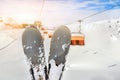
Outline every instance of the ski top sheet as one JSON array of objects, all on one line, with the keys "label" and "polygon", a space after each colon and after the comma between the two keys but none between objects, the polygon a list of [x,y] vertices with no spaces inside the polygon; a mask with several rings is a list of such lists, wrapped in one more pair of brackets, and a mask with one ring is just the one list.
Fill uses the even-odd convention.
[{"label": "ski top sheet", "polygon": [[60,26],[60,28],[59,26],[55,32],[54,32],[51,42],[50,46],[49,59],[48,63],[49,65],[48,72],[49,76],[49,80],[61,80],[62,75],[64,70],[66,59],[66,57],[68,53],[71,42],[71,33],[69,29],[65,26]]},{"label": "ski top sheet", "polygon": [[28,29],[27,27],[23,33],[22,38],[22,42],[24,53],[27,59],[28,64],[29,62],[30,69],[30,73],[32,77],[32,80],[47,80],[47,76],[46,72],[47,74],[47,69],[45,59],[45,54],[44,50],[43,39],[41,34],[39,30],[35,27],[28,27]]}]

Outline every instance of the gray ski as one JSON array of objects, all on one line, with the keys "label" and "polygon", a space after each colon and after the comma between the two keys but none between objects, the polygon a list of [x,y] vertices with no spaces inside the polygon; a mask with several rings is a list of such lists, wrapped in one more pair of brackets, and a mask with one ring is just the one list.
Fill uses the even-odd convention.
[{"label": "gray ski", "polygon": [[68,53],[71,42],[71,33],[69,29],[65,26],[60,26],[60,28],[59,26],[55,32],[54,32],[51,42],[50,46],[49,59],[48,63],[49,65],[48,72],[49,76],[49,80],[61,80],[62,75],[64,70],[66,59],[66,57]]},{"label": "gray ski", "polygon": [[39,30],[35,27],[28,27],[28,29],[27,27],[23,33],[22,38],[22,42],[24,53],[27,58],[28,64],[29,62],[30,69],[30,73],[32,77],[32,80],[47,80],[47,68],[45,60],[45,54],[44,50],[43,39],[41,34]]}]

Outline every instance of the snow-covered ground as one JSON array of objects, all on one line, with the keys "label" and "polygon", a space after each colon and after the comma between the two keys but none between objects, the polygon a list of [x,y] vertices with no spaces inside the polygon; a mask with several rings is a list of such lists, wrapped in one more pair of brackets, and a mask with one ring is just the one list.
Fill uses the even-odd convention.
[{"label": "snow-covered ground", "polygon": [[[113,22],[107,21],[103,21],[101,22],[96,22],[83,26],[82,27],[82,33],[84,33],[85,37],[85,46],[78,46],[72,45],[71,44],[69,53],[67,57],[67,60],[64,74],[63,75],[63,79],[61,80],[120,80],[120,75],[119,77],[120,71],[120,50],[119,52],[120,46],[120,41],[119,30],[120,24],[116,21],[111,21]],[[21,29],[14,29],[12,30],[4,30],[0,31],[0,40],[0,80],[30,80],[30,77],[28,67],[25,61],[25,58],[22,47],[21,38],[22,32],[25,30]],[[50,39],[45,35],[46,37],[44,42],[45,44],[45,51],[47,55],[49,52],[49,48],[48,44],[50,44]]]}]

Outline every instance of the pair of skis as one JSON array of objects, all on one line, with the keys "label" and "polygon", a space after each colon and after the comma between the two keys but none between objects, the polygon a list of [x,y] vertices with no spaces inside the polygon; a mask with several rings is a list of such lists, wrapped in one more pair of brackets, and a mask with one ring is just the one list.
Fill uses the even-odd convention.
[{"label": "pair of skis", "polygon": [[48,60],[48,64],[47,66],[45,55],[44,46],[43,41],[44,41],[40,32],[37,28],[33,27],[30,27],[26,28],[24,32],[23,31],[22,39],[22,43],[25,56],[26,55],[28,63],[29,63],[30,69],[30,73],[32,77],[32,80],[61,80],[62,75],[64,70],[66,60],[66,56],[68,53],[71,42],[71,33],[69,29],[65,26],[60,26],[54,33],[52,38],[51,41],[50,46],[50,50]]}]

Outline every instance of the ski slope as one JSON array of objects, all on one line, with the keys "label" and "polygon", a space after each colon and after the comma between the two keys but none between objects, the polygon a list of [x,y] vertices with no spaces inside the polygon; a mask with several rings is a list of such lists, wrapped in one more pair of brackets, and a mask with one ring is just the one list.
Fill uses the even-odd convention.
[{"label": "ski slope", "polygon": [[[120,75],[119,77],[120,71],[120,52],[119,50],[120,46],[120,42],[119,29],[120,25],[116,20],[111,22],[107,21],[96,22],[86,25],[82,26],[82,33],[86,34],[85,35],[85,46],[80,46],[72,45],[71,44],[69,53],[67,57],[67,60],[64,74],[63,75],[63,79],[61,80],[120,80]],[[0,50],[0,80],[30,80],[30,77],[28,67],[26,62],[25,61],[25,57],[23,52],[21,40],[21,36],[24,30],[25,29],[15,29],[13,30],[2,30],[0,34],[3,37],[0,37],[0,48],[1,48],[11,43],[10,45],[5,48]],[[44,40],[46,56],[48,56],[49,50],[50,39],[46,36],[48,35],[44,35],[45,37],[45,42]]]},{"label": "ski slope", "polygon": [[[71,46],[71,47],[67,61],[67,66],[68,66],[63,78],[63,80],[119,80],[120,78],[118,75],[119,75],[120,71],[119,72],[120,62],[120,50],[119,52],[120,46],[120,40],[118,32],[118,30],[120,26],[120,24],[116,23],[116,21],[114,22],[109,23],[108,21],[102,21],[100,22],[96,22],[86,25],[87,26],[82,26],[82,31],[85,35],[85,46]],[[109,28],[110,24],[112,28]]]}]

